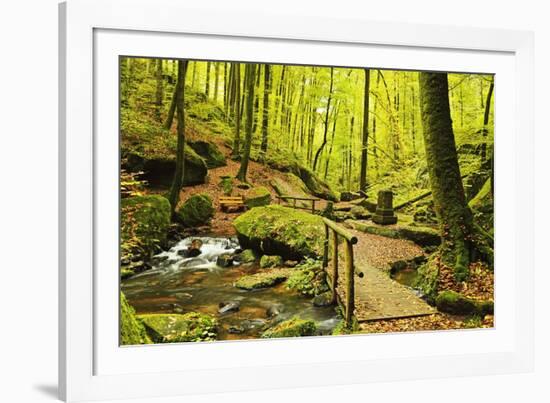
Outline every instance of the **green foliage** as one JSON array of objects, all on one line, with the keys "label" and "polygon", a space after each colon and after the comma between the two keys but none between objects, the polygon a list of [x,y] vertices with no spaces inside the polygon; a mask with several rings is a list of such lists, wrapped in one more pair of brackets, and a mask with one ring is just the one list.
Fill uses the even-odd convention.
[{"label": "green foliage", "polygon": [[223,191],[224,195],[229,196],[232,194],[233,188],[233,178],[231,177],[223,177],[220,182],[219,185]]},{"label": "green foliage", "polygon": [[121,200],[121,261],[131,262],[137,259],[148,259],[166,240],[167,233],[170,222],[171,212],[170,205],[167,199],[158,195],[146,195],[126,198]]},{"label": "green foliage", "polygon": [[272,338],[295,337],[310,336],[314,335],[316,331],[316,326],[314,321],[308,320],[303,320],[295,317],[291,319],[283,322],[267,330],[262,334],[261,338]]},{"label": "green foliage", "polygon": [[183,224],[190,227],[204,225],[208,224],[214,213],[214,208],[210,196],[206,194],[196,194],[191,196],[177,209],[176,214]]},{"label": "green foliage", "polygon": [[150,344],[151,340],[148,336],[142,323],[135,315],[135,310],[129,304],[123,293],[120,293],[120,341],[121,345],[127,345]]},{"label": "green foliage", "polygon": [[263,255],[260,260],[260,267],[263,268],[281,267],[283,263],[283,260],[281,256],[271,255],[273,256],[267,255]]},{"label": "green foliage", "polygon": [[217,323],[216,319],[208,315],[196,312],[190,312],[182,315],[178,314],[150,314],[140,315],[139,318],[143,323],[147,332],[152,340],[156,343],[169,343],[186,342],[209,341],[217,340]]}]

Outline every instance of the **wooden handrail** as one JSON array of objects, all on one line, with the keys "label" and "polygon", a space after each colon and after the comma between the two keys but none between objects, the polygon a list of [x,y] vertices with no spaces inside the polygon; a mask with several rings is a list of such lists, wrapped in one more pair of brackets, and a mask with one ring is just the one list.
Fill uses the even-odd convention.
[{"label": "wooden handrail", "polygon": [[323,216],[323,221],[326,225],[345,239],[352,243],[352,244],[356,244],[358,241],[357,237],[356,237],[341,227],[340,227],[334,222],[324,217]]},{"label": "wooden handrail", "polygon": [[280,199],[291,199],[307,201],[319,201],[322,199],[311,197],[302,197],[283,195],[277,195],[276,197]]}]

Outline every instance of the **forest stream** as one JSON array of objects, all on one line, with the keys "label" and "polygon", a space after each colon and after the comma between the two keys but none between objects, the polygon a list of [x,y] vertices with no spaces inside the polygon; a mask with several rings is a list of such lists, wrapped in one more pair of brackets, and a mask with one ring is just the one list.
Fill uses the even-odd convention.
[{"label": "forest stream", "polygon": [[[262,270],[257,263],[237,263],[225,268],[216,264],[218,256],[234,252],[240,247],[236,238],[205,237],[190,237],[180,241],[169,250],[154,256],[152,269],[122,281],[121,287],[129,301],[139,314],[150,313],[176,313],[199,312],[216,317],[219,323],[218,340],[223,340],[257,338],[265,328],[293,317],[312,320],[316,323],[318,335],[330,334],[340,319],[334,307],[314,307],[309,299],[290,289],[283,283],[275,287],[251,291],[242,290],[234,286],[234,282],[244,275],[253,274]],[[183,253],[196,238],[202,241],[201,254],[196,257],[184,257]]]}]

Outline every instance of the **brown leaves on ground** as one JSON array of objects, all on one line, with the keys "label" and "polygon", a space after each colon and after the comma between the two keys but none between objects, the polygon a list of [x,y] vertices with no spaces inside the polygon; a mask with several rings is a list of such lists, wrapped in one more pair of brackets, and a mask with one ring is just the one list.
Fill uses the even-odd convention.
[{"label": "brown leaves on ground", "polygon": [[438,291],[449,290],[458,292],[470,298],[478,300],[493,300],[494,296],[494,272],[489,269],[486,265],[480,262],[470,264],[470,274],[468,280],[463,282],[457,282],[454,277],[452,268],[441,264],[440,267],[438,283]]},{"label": "brown leaves on ground", "polygon": [[488,315],[478,323],[470,320],[462,316],[455,316],[441,313],[417,317],[394,319],[366,322],[359,325],[361,333],[378,333],[401,332],[422,331],[445,330],[475,328],[490,328],[494,327],[494,323],[493,316]]}]

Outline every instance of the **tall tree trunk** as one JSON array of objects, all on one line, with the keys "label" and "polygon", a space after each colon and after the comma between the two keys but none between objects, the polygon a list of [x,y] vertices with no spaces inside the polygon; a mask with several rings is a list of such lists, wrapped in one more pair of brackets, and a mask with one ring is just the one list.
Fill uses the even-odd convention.
[{"label": "tall tree trunk", "polygon": [[335,107],[334,115],[333,120],[333,126],[332,130],[331,141],[325,165],[324,178],[326,181],[328,174],[329,165],[331,158],[333,149],[337,123],[339,108],[338,102],[337,100]]},{"label": "tall tree trunk", "polygon": [[164,91],[163,88],[163,63],[162,59],[156,59],[156,81],[155,104],[155,112],[157,121],[162,122],[162,111]]},{"label": "tall tree trunk", "polygon": [[177,122],[177,140],[176,161],[176,165],[173,182],[170,190],[169,199],[173,213],[178,205],[180,191],[183,185],[185,168],[185,128],[184,109],[185,77],[188,60],[178,60],[178,77],[176,87],[176,96]]},{"label": "tall tree trunk", "polygon": [[363,117],[362,137],[361,154],[360,181],[360,190],[366,190],[367,185],[368,149],[368,138],[369,132],[368,128],[369,112],[370,83],[370,70],[365,68],[365,85],[364,94]]},{"label": "tall tree trunk", "polygon": [[219,62],[215,62],[215,70],[214,89],[214,101],[216,104],[218,100],[218,96],[219,78]]},{"label": "tall tree trunk", "polygon": [[243,182],[246,182],[247,171],[251,148],[252,138],[252,132],[254,116],[254,98],[255,76],[256,65],[251,63],[246,65],[247,72],[246,75],[247,79],[246,84],[247,88],[246,93],[246,126],[245,141],[243,149],[243,154],[241,160],[241,165],[236,177],[238,179]]},{"label": "tall tree trunk", "polygon": [[319,157],[327,143],[327,137],[329,120],[329,116],[331,103],[333,92],[333,76],[334,70],[331,66],[330,73],[330,85],[328,98],[327,103],[325,116],[324,129],[323,140],[315,155],[313,166],[313,171],[316,171],[318,161]]},{"label": "tall tree trunk", "polygon": [[169,110],[164,125],[165,130],[170,130],[172,126],[173,120],[177,105],[177,101],[178,87],[176,83],[173,94]]},{"label": "tall tree trunk", "polygon": [[481,159],[483,163],[486,159],[487,155],[487,140],[486,140],[488,133],[488,128],[487,128],[489,121],[490,116],[490,112],[491,100],[494,88],[494,77],[492,77],[487,96],[487,99],[485,103],[485,108],[483,124],[482,134],[484,138],[483,141],[481,151]]},{"label": "tall tree trunk", "polygon": [[466,202],[458,161],[450,111],[448,91],[448,79],[446,73],[429,73],[421,72],[419,75],[422,123],[428,170],[430,178],[435,210],[440,223],[443,242],[444,261],[454,266],[455,279],[462,281],[467,278],[472,250],[472,216]]},{"label": "tall tree trunk", "polygon": [[210,88],[210,78],[211,62],[207,62],[206,69],[206,74],[205,93],[206,97],[209,98]]},{"label": "tall tree trunk", "polygon": [[192,78],[191,86],[194,90],[196,88],[196,84],[197,66],[197,62],[195,61],[191,62],[193,63]]},{"label": "tall tree trunk", "polygon": [[240,125],[241,127],[240,118],[240,104],[241,100],[240,91],[240,64],[235,62],[233,66],[234,72],[234,107],[235,129],[235,133],[234,137],[232,155],[235,157],[239,155],[240,151]]},{"label": "tall tree trunk", "polygon": [[269,113],[269,98],[271,87],[271,82],[270,72],[271,66],[268,64],[264,64],[264,85],[263,108],[262,131],[262,139],[260,148],[262,157],[264,159],[267,152],[268,142],[268,135]]}]

